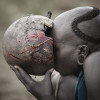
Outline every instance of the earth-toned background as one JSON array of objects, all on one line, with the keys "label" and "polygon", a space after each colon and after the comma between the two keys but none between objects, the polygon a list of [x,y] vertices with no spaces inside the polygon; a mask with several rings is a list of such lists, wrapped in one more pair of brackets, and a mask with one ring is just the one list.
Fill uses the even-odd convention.
[{"label": "earth-toned background", "polygon": [[[37,100],[29,93],[28,93],[24,86],[21,83],[17,78],[12,70],[10,69],[5,60],[2,53],[2,39],[4,34],[6,30],[9,26],[12,23],[19,18],[24,16],[27,15],[33,14],[38,15],[44,15],[44,17],[49,10],[52,11],[53,14],[52,19],[53,19],[58,15],[63,12],[76,7],[81,6],[94,6],[100,8],[100,0],[0,0],[0,100]],[[38,80],[40,80],[43,78],[41,77],[37,77]],[[34,76],[33,77],[34,79]]]}]

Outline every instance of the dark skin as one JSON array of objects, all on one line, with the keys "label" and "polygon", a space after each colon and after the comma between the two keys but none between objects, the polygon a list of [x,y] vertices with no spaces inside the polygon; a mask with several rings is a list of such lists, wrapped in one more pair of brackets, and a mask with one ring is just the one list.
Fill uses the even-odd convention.
[{"label": "dark skin", "polygon": [[[48,71],[47,72],[45,75],[45,77],[43,81],[39,82],[37,82],[30,77],[31,76],[27,74],[24,70],[19,67],[20,66],[14,65],[16,66],[10,66],[10,67],[15,73],[18,79],[19,79],[29,92],[39,100],[47,100],[48,97],[48,100],[73,100],[75,88],[77,81],[77,77],[73,75],[68,76],[64,76],[66,77],[60,75],[59,73],[56,73],[52,78],[51,75],[53,71],[53,69],[51,69]],[[55,96],[56,86],[58,82],[60,77],[61,77],[59,88],[56,98]]]},{"label": "dark skin", "polygon": [[[39,100],[47,100],[48,97],[48,100],[74,100],[73,99],[75,87],[77,81],[77,77],[75,76],[70,76],[62,77],[62,80],[61,81],[59,90],[57,99],[54,96],[54,92],[57,82],[56,84],[57,80],[57,77],[58,79],[59,75],[55,75],[52,79],[52,83],[51,80],[51,75],[52,71],[50,70],[47,72],[45,77],[43,81],[39,82],[34,81],[30,76],[19,67],[17,65],[16,69],[15,67],[11,67],[17,76],[18,78],[23,84],[29,92]],[[88,93],[89,100],[99,100],[100,96],[99,95],[100,92],[97,91],[100,91],[99,85],[100,83],[99,77],[100,73],[99,67],[100,61],[99,61],[100,56],[100,52],[97,52],[93,54],[86,59],[88,60],[85,60],[84,67],[84,74],[86,78],[85,79],[86,84]],[[94,70],[93,70],[91,70],[92,66]],[[94,69],[94,65],[95,65],[95,69]],[[93,77],[90,76],[95,76]],[[53,87],[52,85],[53,82]],[[97,85],[94,85],[95,84]]]},{"label": "dark skin", "polygon": [[[53,92],[55,95],[56,100],[73,100],[74,96],[75,87],[77,82],[77,77],[73,75],[67,76],[62,76],[58,73],[54,75],[54,78],[53,76],[51,83],[52,81],[53,88]],[[58,87],[58,90],[56,94],[56,89],[57,89]],[[58,83],[60,85],[57,87]]]},{"label": "dark skin", "polygon": [[54,99],[54,95],[52,95],[52,91],[53,91],[51,87],[52,87],[51,81],[51,77],[50,77],[53,70],[52,69],[47,72],[43,81],[39,82],[37,82],[30,77],[32,76],[29,75],[18,66],[15,65],[14,67],[12,66],[9,67],[15,72],[15,73],[18,78],[23,84],[29,92],[33,95],[39,100],[46,100],[47,97],[48,99],[49,100],[53,100]]},{"label": "dark skin", "polygon": [[[54,41],[54,65],[55,63],[54,69],[55,69],[63,76],[61,81],[59,90],[58,94],[58,98],[55,98],[54,93],[55,83],[56,85],[57,80],[55,79],[51,83],[51,71],[48,71],[45,76],[44,80],[38,83],[39,82],[36,82],[26,73],[19,67],[11,67],[14,71],[19,79],[25,86],[29,92],[33,95],[39,100],[73,100],[72,98],[68,98],[68,94],[69,95],[73,97],[75,87],[78,75],[81,70],[83,71],[87,90],[88,100],[100,100],[100,94],[99,96],[100,90],[100,77],[99,79],[100,73],[100,46],[99,44],[97,45],[93,43],[86,41],[85,42],[74,34],[71,29],[71,24],[70,24],[73,18],[73,16],[81,16],[81,14],[83,14],[91,10],[92,8],[93,7],[88,7],[84,8],[85,7],[78,9],[78,13],[74,13],[77,12],[77,9],[65,13],[57,17],[54,21],[53,35]],[[84,29],[84,26],[89,25],[91,26],[95,21],[96,23],[100,21],[99,19],[100,15],[96,18],[98,19],[90,20],[90,22],[82,23],[79,27],[81,28],[79,29]],[[95,46],[99,48],[94,51],[95,52],[90,52]],[[90,32],[91,33],[97,31],[97,29],[94,29],[95,30]],[[86,32],[88,30],[89,26],[88,26],[87,30],[82,30]],[[64,90],[67,93],[65,94],[64,95]],[[38,88],[39,86],[39,92],[38,90],[37,86]],[[99,24],[95,24],[98,25],[99,27]],[[94,37],[93,33],[92,36]],[[58,76],[55,77],[59,77],[59,74]],[[92,30],[94,28],[90,29]],[[87,35],[88,33],[88,32],[86,33]],[[84,59],[81,58],[84,57]],[[95,34],[98,36],[96,33]],[[73,92],[70,91],[72,90]]]}]

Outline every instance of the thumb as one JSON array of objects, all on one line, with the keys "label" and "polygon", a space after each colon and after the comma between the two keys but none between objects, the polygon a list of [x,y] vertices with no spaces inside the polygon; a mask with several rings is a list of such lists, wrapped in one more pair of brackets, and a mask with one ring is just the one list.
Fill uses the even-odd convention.
[{"label": "thumb", "polygon": [[52,67],[51,69],[46,72],[44,80],[51,80],[51,75],[54,70]]}]

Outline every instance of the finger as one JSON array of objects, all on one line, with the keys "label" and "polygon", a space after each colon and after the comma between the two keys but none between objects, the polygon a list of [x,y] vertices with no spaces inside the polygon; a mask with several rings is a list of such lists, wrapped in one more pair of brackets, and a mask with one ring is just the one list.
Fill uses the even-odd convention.
[{"label": "finger", "polygon": [[22,76],[18,70],[18,69],[13,66],[10,66],[10,67],[15,73],[18,78],[26,88],[30,93],[31,89],[31,85],[25,82],[25,81]]},{"label": "finger", "polygon": [[24,81],[22,76],[21,76],[19,72],[15,67],[10,65],[10,67],[15,73],[18,79],[26,86],[26,82]]},{"label": "finger", "polygon": [[26,73],[23,69],[16,65],[15,64],[15,68],[18,69],[19,72],[23,78],[23,79],[27,84],[31,83],[29,84],[34,84],[35,82],[36,81],[32,79],[31,76]]},{"label": "finger", "polygon": [[51,80],[51,75],[54,70],[53,68],[51,69],[46,72],[44,80]]}]

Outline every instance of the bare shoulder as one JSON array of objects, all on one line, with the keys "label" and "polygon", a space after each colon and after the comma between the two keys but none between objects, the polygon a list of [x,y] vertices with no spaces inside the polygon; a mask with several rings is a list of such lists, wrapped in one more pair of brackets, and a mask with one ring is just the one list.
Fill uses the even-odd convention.
[{"label": "bare shoulder", "polygon": [[86,64],[94,62],[96,60],[97,62],[97,59],[100,60],[100,50],[99,52],[95,52],[89,55],[86,59],[84,64]]},{"label": "bare shoulder", "polygon": [[69,75],[71,76],[66,76],[61,78],[61,83],[59,89],[58,96],[59,94],[59,100],[73,100],[75,91],[75,89],[77,82],[77,77],[73,75]]},{"label": "bare shoulder", "polygon": [[[58,72],[57,75],[56,73],[52,79],[52,83],[54,92],[55,92],[57,88],[58,92],[57,90],[57,100],[73,100],[74,96],[75,88],[77,81],[77,77],[73,75],[62,77],[64,76],[61,76]],[[58,87],[56,86],[59,85]]]},{"label": "bare shoulder", "polygon": [[83,70],[84,70],[85,84],[86,82],[87,92],[89,100],[100,100],[100,93],[99,95],[100,91],[100,52],[94,52],[96,53],[92,53],[89,57],[88,56],[84,63]]}]

